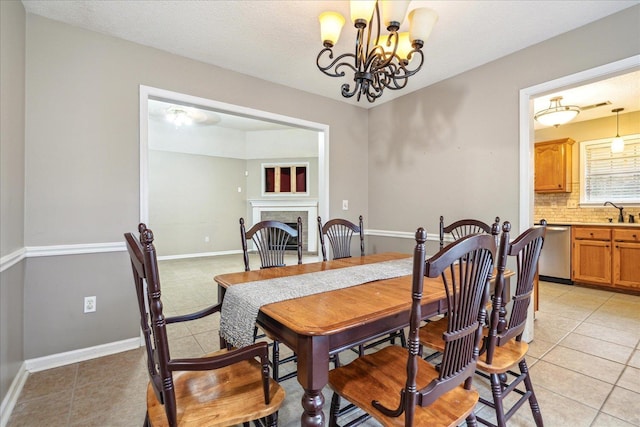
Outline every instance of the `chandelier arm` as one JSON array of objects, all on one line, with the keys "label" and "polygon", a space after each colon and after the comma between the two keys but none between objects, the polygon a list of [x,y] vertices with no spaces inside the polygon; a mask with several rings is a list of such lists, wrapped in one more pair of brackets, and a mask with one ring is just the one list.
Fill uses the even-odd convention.
[{"label": "chandelier arm", "polygon": [[[358,71],[363,69],[363,64],[367,62],[367,57],[365,48],[364,43],[364,34],[365,28],[361,27],[357,29],[355,49],[355,67]],[[367,40],[367,50],[368,48],[368,39]]]},{"label": "chandelier arm", "polygon": [[[348,53],[344,53],[333,59],[333,52],[331,48],[325,48],[318,54],[316,63],[320,71],[329,76],[334,77],[341,77],[345,75],[345,71],[339,71],[340,68],[345,67],[349,68],[355,72],[357,70],[353,65],[348,62],[340,62],[347,58],[355,58],[354,54]],[[321,65],[321,60],[324,60],[323,56],[329,58],[327,59],[332,60],[329,64],[325,66]],[[328,70],[333,69],[332,72]]]},{"label": "chandelier arm", "polygon": [[380,77],[379,73],[375,73],[371,75],[371,79],[362,88],[367,90],[364,91],[369,102],[373,102],[382,95],[385,83],[380,81]]},{"label": "chandelier arm", "polygon": [[[346,83],[344,83],[341,87],[341,93],[343,97],[349,98],[354,96],[359,90],[360,86],[361,86],[359,81],[356,81],[356,83],[353,91],[350,91],[350,84]],[[357,99],[359,100],[360,96],[359,92],[358,95]]]},{"label": "chandelier arm", "polygon": [[406,65],[401,62],[398,64],[396,69],[392,73],[388,73],[393,81],[393,85],[386,85],[392,90],[396,90],[404,88],[408,82],[408,78],[416,74],[421,69],[424,62],[424,56],[422,51],[416,50],[420,55],[420,62],[414,69],[409,69]]}]

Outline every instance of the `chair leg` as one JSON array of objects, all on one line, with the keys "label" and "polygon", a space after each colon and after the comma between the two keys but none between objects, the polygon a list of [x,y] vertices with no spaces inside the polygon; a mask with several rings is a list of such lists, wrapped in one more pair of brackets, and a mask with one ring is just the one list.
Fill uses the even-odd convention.
[{"label": "chair leg", "polygon": [[467,427],[477,427],[478,425],[476,417],[474,412],[472,412],[466,419],[466,423]]},{"label": "chair leg", "polygon": [[276,412],[268,416],[267,417],[267,423],[268,427],[277,427],[278,423],[278,413],[276,410]]},{"label": "chair leg", "polygon": [[540,408],[536,397],[533,388],[525,358],[519,364],[521,374],[525,375],[524,381],[525,385],[525,389],[531,393],[529,399],[529,404],[537,427],[543,427],[543,421]]},{"label": "chair leg", "polygon": [[340,407],[340,396],[336,393],[334,392],[332,396],[330,408],[329,427],[338,427],[337,421]]},{"label": "chair leg", "polygon": [[502,393],[503,389],[503,383],[500,378],[500,374],[491,374],[491,387],[493,398],[493,403],[496,415],[497,427],[506,427],[506,422],[504,410],[503,399],[504,397]]},{"label": "chair leg", "polygon": [[276,339],[273,342],[272,354],[273,372],[273,378],[277,383],[279,380],[279,343]]}]

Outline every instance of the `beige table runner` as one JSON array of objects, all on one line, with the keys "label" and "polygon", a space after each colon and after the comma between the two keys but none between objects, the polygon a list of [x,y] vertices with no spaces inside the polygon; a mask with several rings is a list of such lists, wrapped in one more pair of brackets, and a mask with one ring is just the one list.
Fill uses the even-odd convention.
[{"label": "beige table runner", "polygon": [[221,314],[220,334],[231,345],[239,348],[252,344],[255,323],[260,307],[267,304],[353,286],[369,282],[403,276],[412,274],[412,257],[402,259],[362,265],[272,279],[251,282],[230,286],[225,293]]}]

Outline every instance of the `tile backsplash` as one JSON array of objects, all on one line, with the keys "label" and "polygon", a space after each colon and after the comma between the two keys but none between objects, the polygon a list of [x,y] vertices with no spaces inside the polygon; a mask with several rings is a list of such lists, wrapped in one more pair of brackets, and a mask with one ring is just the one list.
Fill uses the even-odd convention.
[{"label": "tile backsplash", "polygon": [[[570,193],[535,193],[534,200],[534,219],[537,223],[542,217],[550,223],[608,222],[610,217],[614,223],[617,223],[619,211],[611,206],[584,207],[580,207],[579,202],[579,183],[575,182],[573,184],[574,191]],[[624,209],[624,217],[625,223],[628,222],[628,215],[631,214],[635,216],[636,222],[640,222],[640,207],[629,207]]]}]

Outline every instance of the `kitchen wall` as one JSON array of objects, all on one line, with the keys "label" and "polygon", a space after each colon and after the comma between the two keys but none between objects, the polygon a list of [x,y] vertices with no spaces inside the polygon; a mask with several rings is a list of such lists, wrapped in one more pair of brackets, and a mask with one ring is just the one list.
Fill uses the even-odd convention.
[{"label": "kitchen wall", "polygon": [[[543,218],[552,223],[599,222],[607,222],[610,217],[617,223],[618,210],[610,206],[586,207],[580,207],[580,142],[585,141],[612,138],[616,131],[616,116],[612,114],[607,117],[594,120],[568,123],[557,128],[553,127],[540,129],[535,132],[535,141],[540,142],[564,138],[572,138],[575,142],[572,147],[572,193],[536,193],[534,201],[534,217],[536,221]],[[620,135],[640,134],[640,111],[619,115]],[[627,214],[636,215],[636,220],[640,222],[640,206],[625,208],[625,221],[629,220]],[[610,106],[601,108],[614,108]]]}]

